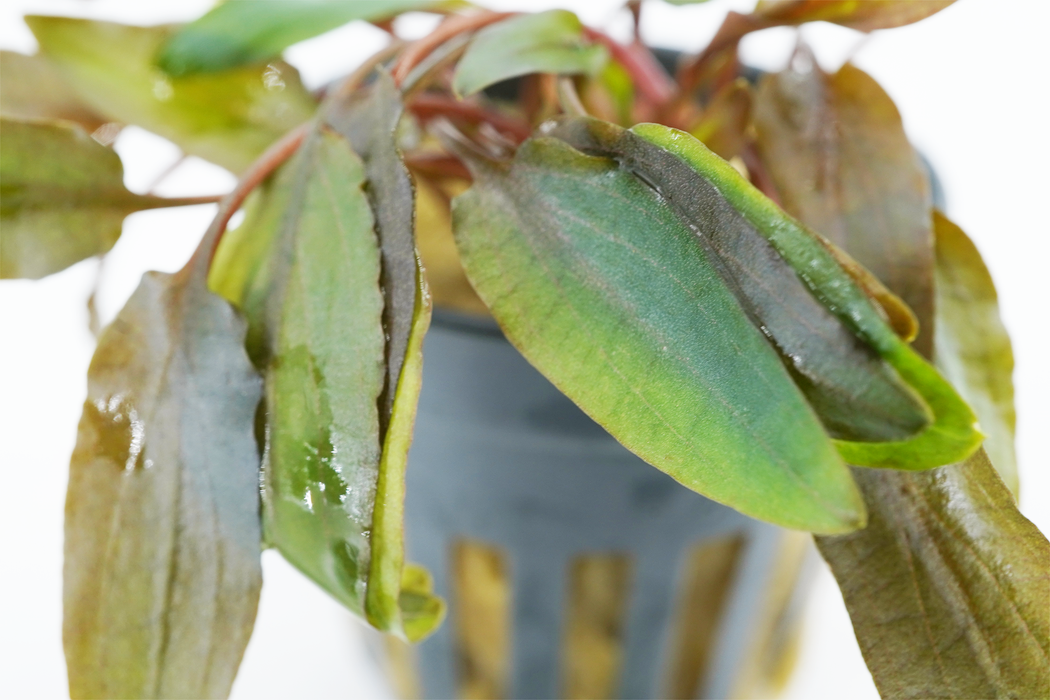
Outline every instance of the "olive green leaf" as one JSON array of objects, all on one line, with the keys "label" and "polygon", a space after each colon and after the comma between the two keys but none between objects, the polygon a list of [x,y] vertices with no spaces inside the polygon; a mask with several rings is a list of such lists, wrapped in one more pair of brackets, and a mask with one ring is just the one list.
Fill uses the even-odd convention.
[{"label": "olive green leaf", "polygon": [[84,102],[108,119],[145,128],[171,140],[188,154],[200,156],[235,172],[243,171],[262,151],[290,129],[309,119],[314,109],[313,100],[300,83],[296,69],[282,63],[261,64],[207,75],[170,78],[154,66],[154,55],[173,32],[173,27],[137,27],[104,22],[57,17],[29,16],[25,18],[40,45],[41,53],[55,66]]},{"label": "olive green leaf", "polygon": [[437,0],[269,0],[262,2],[251,0],[228,0],[219,4],[201,17],[182,28],[164,43],[157,60],[159,67],[172,76],[183,76],[195,73],[212,72],[266,61],[278,56],[285,48],[355,20],[381,20],[407,11],[424,10],[450,3]]},{"label": "olive green leaf", "polygon": [[0,119],[3,135],[3,148],[0,152],[0,217],[3,254],[0,258],[0,278],[39,278],[61,270],[83,259],[107,252],[119,237],[124,217],[134,211],[194,203],[194,199],[171,199],[133,194],[124,187],[122,163],[114,151],[98,143],[73,122],[26,121],[4,117]]},{"label": "olive green leaf", "polygon": [[821,552],[830,565],[841,588],[864,656],[882,698],[1046,698],[1050,689],[1050,548],[1044,536],[1017,510],[1012,497],[990,463],[983,449],[961,464],[921,473],[854,469],[870,512],[868,528],[845,536],[816,538]]},{"label": "olive green leaf", "polygon": [[88,374],[88,394],[72,460],[66,506],[64,586],[64,636],[71,697],[226,698],[253,627],[262,580],[260,563],[259,460],[253,425],[262,385],[244,350],[245,324],[228,303],[205,289],[206,259],[199,255],[177,275],[149,272],[116,319],[102,334]]},{"label": "olive green leaf", "polygon": [[[467,275],[513,345],[553,383],[630,450],[690,488],[751,515],[790,527],[821,532],[847,532],[864,525],[864,512],[847,469],[780,358],[719,275],[717,262],[697,240],[697,234],[656,190],[612,159],[584,155],[559,139],[547,137],[527,140],[509,167],[471,159],[475,186],[453,202],[455,234]],[[715,191],[708,193],[710,207],[724,207],[724,201]]]},{"label": "olive green leaf", "polygon": [[977,249],[963,231],[939,212],[934,212],[936,263],[935,274],[936,286],[935,363],[973,408],[986,435],[984,446],[991,462],[1016,498],[1018,491],[1018,480],[1014,443],[1015,416],[1012,374],[1014,363],[1010,339],[999,316],[997,294],[991,277]]},{"label": "olive green leaf", "polygon": [[771,0],[759,0],[752,16],[771,22],[768,26],[795,25],[813,21],[826,21],[866,32],[881,29],[897,27],[916,22],[936,13],[952,4],[955,0]]},{"label": "olive green leaf", "polygon": [[0,115],[28,119],[64,120],[78,123],[91,133],[107,121],[106,119],[80,101],[56,69],[41,55],[27,55],[10,51],[0,51],[0,74],[4,77],[0,85]]},{"label": "olive green leaf", "polygon": [[[933,298],[933,245],[930,192],[926,172],[905,134],[898,111],[888,96],[871,77],[848,63],[832,76],[824,74],[813,61],[808,72],[790,70],[764,77],[755,93],[753,114],[758,149],[775,184],[784,209],[846,251],[897,294],[913,309],[919,318],[931,317]],[[932,328],[921,326],[914,347],[929,356],[933,341]],[[885,250],[895,251],[891,261]]]},{"label": "olive green leaf", "polygon": [[[894,332],[839,260],[845,256],[790,218],[731,167],[686,133],[652,123],[632,128],[638,139],[608,124],[588,134],[656,189],[718,260],[720,272],[756,326],[772,341],[785,365],[836,440],[841,455],[855,465],[924,470],[966,458],[978,447],[982,435],[974,429],[975,416],[950,385]],[[935,420],[911,437],[902,439],[891,431],[918,427],[909,414],[903,383],[920,396]],[[863,358],[864,348],[847,348],[862,341],[868,345],[869,358]],[[719,208],[700,203],[712,199],[723,202]],[[616,133],[622,136],[623,145],[611,146]],[[895,370],[898,378],[877,357]]]},{"label": "olive green leaf", "polygon": [[[430,303],[413,245],[413,190],[394,144],[393,131],[402,108],[390,78],[382,74],[373,84],[365,100],[355,95],[327,106],[323,120],[296,155],[250,201],[244,223],[224,240],[216,255],[210,284],[240,304],[250,319],[249,351],[267,375],[267,461],[264,467],[264,515],[267,539],[290,561],[348,607],[379,628],[414,640],[428,633],[440,622],[444,604],[404,570],[402,519],[404,473],[420,383],[422,339],[430,320]],[[405,576],[414,588],[403,591]]]},{"label": "olive green leaf", "polygon": [[600,45],[586,43],[583,36],[583,27],[576,14],[563,10],[551,10],[546,12],[515,16],[482,29],[472,40],[458,65],[453,78],[453,89],[459,95],[468,96],[502,80],[531,73],[598,74],[607,60],[607,50]]}]

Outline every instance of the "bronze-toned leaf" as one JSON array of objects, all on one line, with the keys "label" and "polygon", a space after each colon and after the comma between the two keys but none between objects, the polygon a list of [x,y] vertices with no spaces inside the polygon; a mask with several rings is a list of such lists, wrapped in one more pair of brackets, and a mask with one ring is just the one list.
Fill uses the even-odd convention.
[{"label": "bronze-toned leaf", "polygon": [[194,199],[171,199],[133,194],[124,187],[122,163],[116,153],[95,141],[77,125],[70,122],[25,121],[2,117],[3,149],[0,153],[0,218],[3,253],[0,257],[0,278],[39,278],[61,270],[83,259],[107,252],[119,237],[124,217],[134,211],[193,203]]},{"label": "bronze-toned leaf", "polygon": [[3,77],[0,87],[0,114],[27,119],[58,119],[77,122],[90,132],[106,123],[106,119],[78,99],[74,91],[66,82],[58,71],[41,55],[28,55],[6,50],[0,52],[0,73]]},{"label": "bronze-toned leaf", "polygon": [[881,29],[897,27],[917,22],[942,10],[952,4],[954,0],[760,0],[751,16],[770,22],[769,26],[794,25],[815,21],[826,21],[866,32]]},{"label": "bronze-toned leaf", "polygon": [[[833,75],[825,75],[804,47],[792,63],[809,66],[808,72],[793,69],[764,77],[755,93],[753,114],[758,149],[786,210],[851,255],[912,308],[920,319],[931,317],[933,300],[933,242],[930,210],[931,198],[926,173],[904,132],[899,113],[890,98],[871,77],[848,63]],[[915,349],[928,356],[933,346],[932,327],[920,323]]]},{"label": "bronze-toned leaf", "polygon": [[39,42],[41,54],[55,66],[84,102],[110,120],[140,126],[174,142],[188,154],[196,155],[239,173],[284,133],[311,118],[315,105],[294,68],[277,60],[210,74],[175,78],[165,75],[153,63],[159,49],[175,30],[172,26],[139,27],[106,22],[61,17],[27,16],[25,20]]},{"label": "bronze-toned leaf", "polygon": [[228,694],[254,623],[261,583],[258,487],[259,458],[252,426],[262,386],[244,351],[245,324],[228,303],[205,289],[205,262],[199,255],[178,274],[147,273],[123,310],[103,334],[90,367],[88,395],[71,464],[65,523],[64,639],[72,698],[223,698]]},{"label": "bronze-toned leaf", "polygon": [[905,473],[856,468],[853,473],[864,494],[870,515],[867,528],[849,535],[817,538],[817,544],[839,582],[866,662],[883,698],[1047,698],[1050,687],[1050,548],[1045,537],[1016,509],[1013,499],[982,450],[963,463],[926,472]]},{"label": "bronze-toned leaf", "polygon": [[973,408],[986,436],[984,447],[992,464],[1016,497],[1019,488],[1014,443],[1015,415],[1012,376],[1014,361],[1010,339],[999,316],[997,295],[993,281],[977,249],[962,230],[939,212],[934,212],[934,229],[936,240],[936,291],[935,356],[936,364]]}]

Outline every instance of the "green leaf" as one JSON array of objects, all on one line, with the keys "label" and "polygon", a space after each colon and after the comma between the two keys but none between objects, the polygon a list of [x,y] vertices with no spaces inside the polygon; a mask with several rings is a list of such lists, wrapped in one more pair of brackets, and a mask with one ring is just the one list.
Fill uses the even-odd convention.
[{"label": "green leaf", "polygon": [[[633,130],[647,140],[679,157],[700,175],[716,185],[717,191],[766,239],[817,299],[896,371],[900,379],[920,396],[935,420],[914,436],[903,440],[871,442],[836,440],[836,447],[849,464],[911,470],[932,468],[964,459],[977,450],[982,436],[976,428],[974,414],[942,376],[898,336],[870,302],[866,293],[842,266],[841,257],[821,239],[782,212],[772,201],[762,195],[732,168],[687,134],[660,125],[640,125]],[[796,377],[804,372],[787,343],[788,334],[773,333],[775,342],[785,343],[786,355],[795,363]],[[767,329],[774,327],[776,294],[771,296],[769,313],[758,317]],[[869,383],[858,374],[852,378],[853,392],[858,393]],[[844,391],[851,381],[844,366],[840,374],[840,385]],[[822,412],[829,403],[831,395],[813,401]],[[807,348],[807,355],[819,350],[820,345],[799,345]],[[753,269],[764,269],[755,263]]]},{"label": "green leaf", "polygon": [[103,333],[88,373],[88,394],[72,460],[66,506],[64,588],[64,637],[71,696],[100,698],[227,697],[252,629],[261,586],[258,453],[252,428],[262,386],[243,349],[245,324],[227,302],[205,290],[205,268],[198,259],[176,275],[149,272],[116,319]]},{"label": "green leaf", "polygon": [[984,447],[993,465],[1016,497],[1019,487],[1014,446],[1015,415],[1012,376],[1014,361],[1009,337],[999,315],[997,295],[992,279],[977,249],[963,231],[939,212],[934,212],[934,227],[936,248],[935,354],[936,364],[973,408],[986,435]]},{"label": "green leaf", "polygon": [[[852,480],[819,422],[775,352],[719,276],[716,262],[666,199],[614,160],[584,155],[555,137],[527,140],[509,168],[473,161],[474,187],[453,202],[455,234],[467,275],[513,344],[564,393],[629,449],[688,487],[750,515],[790,527],[821,532],[847,532],[864,525],[864,514]],[[719,206],[717,194],[710,194],[710,205]]]},{"label": "green leaf", "polygon": [[1050,612],[1046,597],[1050,586],[1050,546],[1045,538],[1019,511],[982,449],[965,462],[929,472],[909,473],[854,469],[870,512],[868,528],[845,536],[816,538],[841,588],[866,662],[883,698],[1046,698],[1050,684]]},{"label": "green leaf", "polygon": [[[813,61],[808,72],[790,70],[766,76],[760,83],[754,98],[753,116],[759,150],[778,191],[784,209],[846,251],[897,294],[914,310],[918,318],[931,317],[933,300],[933,244],[930,193],[927,174],[905,134],[897,108],[873,78],[848,63],[829,77]],[[933,341],[932,328],[921,325],[915,348],[929,356]],[[805,47],[799,57],[812,59]]]},{"label": "green leaf", "polygon": [[40,44],[40,49],[77,92],[82,100],[110,120],[141,126],[172,141],[188,154],[200,156],[235,172],[241,172],[272,143],[289,130],[310,118],[315,107],[312,99],[300,83],[296,70],[285,64],[255,65],[208,75],[170,78],[153,66],[154,56],[173,31],[171,27],[136,27],[104,22],[57,17],[29,16],[25,18]]},{"label": "green leaf", "polygon": [[124,216],[135,211],[181,204],[187,201],[135,195],[124,188],[122,163],[116,153],[95,141],[79,127],[69,122],[25,121],[4,117],[1,121],[3,133],[3,148],[0,154],[0,217],[3,252],[0,262],[0,278],[39,278],[61,270],[81,260],[107,252],[119,237]]},{"label": "green leaf", "polygon": [[436,0],[269,0],[262,2],[251,0],[228,0],[219,4],[201,17],[182,28],[163,44],[157,63],[168,74],[176,77],[205,72],[213,72],[268,60],[278,56],[285,48],[355,20],[381,20],[407,11],[424,10],[447,4]]},{"label": "green leaf", "polygon": [[25,119],[62,120],[77,122],[91,133],[107,120],[78,99],[73,91],[54,67],[40,55],[26,55],[10,51],[0,51],[0,74],[4,75],[0,87],[0,115]]},{"label": "green leaf", "polygon": [[584,41],[582,24],[576,15],[564,10],[552,10],[546,12],[516,16],[485,28],[476,34],[458,65],[453,80],[453,89],[459,95],[468,96],[502,80],[531,73],[587,74],[596,75],[606,63],[607,51],[602,45],[589,45]]},{"label": "green leaf", "polygon": [[955,0],[771,0],[760,0],[752,16],[769,21],[769,26],[786,25],[796,25],[813,21],[826,21],[866,32],[881,29],[898,27],[919,21],[942,10],[952,4]]},{"label": "green leaf", "polygon": [[414,640],[430,632],[440,621],[444,604],[420,585],[404,591],[403,517],[404,475],[420,383],[422,339],[430,320],[430,303],[413,245],[413,190],[394,144],[394,132],[402,107],[390,77],[380,74],[365,98],[355,95],[329,106],[322,123],[301,149],[251,201],[243,224],[219,245],[210,284],[238,302],[250,317],[249,350],[257,364],[267,369],[268,459],[264,472],[264,508],[267,538],[285,557],[343,603],[378,628]]}]

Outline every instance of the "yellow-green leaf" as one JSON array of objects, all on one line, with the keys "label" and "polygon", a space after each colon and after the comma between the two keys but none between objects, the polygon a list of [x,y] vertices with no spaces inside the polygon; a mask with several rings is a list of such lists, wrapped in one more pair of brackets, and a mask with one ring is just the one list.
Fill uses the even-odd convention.
[{"label": "yellow-green leaf", "polygon": [[934,228],[936,243],[935,359],[938,367],[974,409],[986,436],[984,447],[992,464],[1016,497],[1019,488],[1014,443],[1015,415],[1012,376],[1014,361],[1009,337],[999,315],[995,286],[978,250],[962,230],[939,212],[934,212]]},{"label": "yellow-green leaf", "polygon": [[30,16],[25,18],[40,45],[40,52],[55,66],[84,102],[110,120],[140,126],[173,141],[188,154],[200,156],[238,173],[245,169],[262,151],[290,129],[309,119],[315,107],[312,99],[300,83],[296,70],[284,63],[258,64],[212,74],[171,78],[154,66],[154,56],[174,30],[173,26],[139,27],[105,22],[58,17]]},{"label": "yellow-green leaf", "polygon": [[41,55],[27,55],[10,51],[0,51],[0,73],[3,77],[0,87],[0,115],[28,119],[66,120],[76,122],[91,133],[106,121],[103,117],[80,101],[73,90],[54,67]]}]

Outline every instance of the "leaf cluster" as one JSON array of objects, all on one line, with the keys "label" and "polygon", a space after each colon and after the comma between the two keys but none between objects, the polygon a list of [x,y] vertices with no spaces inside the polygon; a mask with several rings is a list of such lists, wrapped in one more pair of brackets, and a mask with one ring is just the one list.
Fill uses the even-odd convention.
[{"label": "leaf cluster", "polygon": [[[1012,356],[989,273],[966,235],[932,205],[929,181],[891,100],[872,78],[850,64],[826,75],[800,44],[788,69],[749,80],[736,52],[741,38],[756,30],[825,20],[868,32],[919,21],[951,2],[762,0],[751,14],[730,13],[709,46],[669,75],[646,47],[614,41],[568,12],[495,13],[448,1],[262,2],[228,0],[187,26],[139,27],[58,17],[28,17],[40,54],[3,53],[2,277],[39,278],[111,249],[131,211],[201,202],[130,193],[110,142],[124,124],[141,126],[241,176],[186,268],[173,275],[149,274],[101,338],[92,363],[67,496],[64,637],[73,697],[225,697],[252,629],[261,582],[260,550],[270,546],[373,627],[415,642],[432,632],[445,612],[426,571],[405,562],[402,529],[405,474],[432,305],[491,316],[524,357],[623,445],[688,488],[761,520],[812,533],[841,585],[867,663],[884,697],[1046,697],[1049,686],[1048,542],[1016,509]],[[356,19],[390,29],[397,14],[421,10],[446,15],[433,33],[408,45],[397,38],[343,81],[311,95],[279,53],[292,44]],[[244,222],[225,230],[238,209]]]}]

